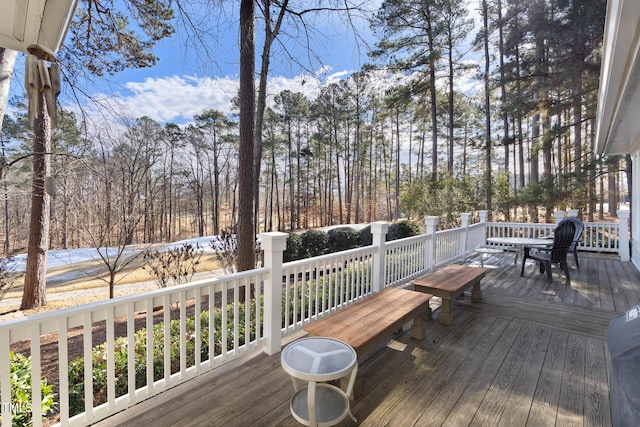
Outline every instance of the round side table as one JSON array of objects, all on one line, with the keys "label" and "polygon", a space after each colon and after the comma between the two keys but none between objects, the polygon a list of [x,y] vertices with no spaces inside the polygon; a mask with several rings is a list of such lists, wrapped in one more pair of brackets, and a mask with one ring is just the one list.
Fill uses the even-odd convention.
[{"label": "round side table", "polygon": [[[310,337],[298,340],[288,345],[283,351],[281,357],[282,368],[292,377],[295,392],[290,402],[290,410],[295,419],[305,425],[315,427],[333,426],[341,421],[348,415],[356,421],[350,410],[350,404],[349,397],[352,391],[357,373],[357,355],[354,349],[343,341],[324,337]],[[348,386],[346,391],[325,382],[339,379],[350,375]],[[306,386],[302,385],[301,380],[307,382]]]}]

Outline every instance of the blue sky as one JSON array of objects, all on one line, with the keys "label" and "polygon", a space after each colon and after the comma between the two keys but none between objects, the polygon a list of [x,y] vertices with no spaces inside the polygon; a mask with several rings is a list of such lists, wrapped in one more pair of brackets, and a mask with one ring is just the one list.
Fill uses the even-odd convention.
[{"label": "blue sky", "polygon": [[[154,51],[159,60],[156,66],[152,68],[125,71],[111,78],[109,82],[101,82],[98,87],[90,88],[89,92],[121,113],[131,117],[147,116],[161,123],[172,122],[180,124],[189,123],[194,115],[211,108],[226,112],[231,111],[231,99],[237,95],[239,66],[237,10],[229,10],[223,18],[217,16],[211,37],[209,58],[205,53],[184,46],[189,43],[186,34],[179,30],[171,39],[163,41]],[[268,92],[274,95],[285,89],[302,92],[312,97],[322,84],[343,78],[360,69],[368,60],[366,46],[358,46],[358,40],[344,22],[339,19],[322,16],[310,20],[314,29],[311,34],[310,43],[316,57],[307,58],[305,45],[301,42],[302,38],[290,37],[285,33],[280,38],[306,68],[311,69],[312,74],[286,58],[277,47],[272,57]],[[367,21],[362,19],[354,21],[361,36],[375,43]],[[260,66],[259,56],[262,48],[261,26],[258,22],[256,54],[256,71]],[[67,98],[61,97],[61,104],[73,109],[75,101],[67,93]],[[367,2],[370,8],[380,2]],[[285,30],[292,34],[294,30],[290,27]],[[94,107],[88,106],[89,112]]]},{"label": "blue sky", "polygon": [[[147,116],[163,124],[169,122],[180,124],[190,123],[194,115],[206,109],[216,109],[227,113],[231,111],[231,99],[237,95],[239,66],[237,2],[224,2],[228,10],[204,13],[195,24],[209,28],[208,53],[189,45],[189,36],[176,26],[177,32],[173,37],[160,43],[153,52],[159,59],[156,67],[136,70],[130,69],[111,77],[109,81],[99,80],[95,85],[84,88],[90,96],[101,100],[102,106],[109,106],[101,112],[112,110],[131,118]],[[312,29],[308,35],[314,57],[308,55],[305,34],[298,32],[291,26],[285,27],[280,39],[307,70],[302,68],[276,48],[272,55],[268,93],[274,95],[285,89],[302,92],[313,98],[323,84],[345,78],[368,62],[368,47],[362,44],[362,38],[372,46],[376,41],[366,20],[355,18],[352,22],[357,28],[359,40],[343,19],[326,14],[306,17]],[[78,110],[78,100],[88,115],[98,114],[96,106],[81,98],[77,99],[64,87],[59,101],[67,109]],[[23,74],[20,61],[12,86],[14,93],[22,91]],[[259,57],[262,47],[261,26],[258,22],[256,54],[256,70],[260,67]],[[363,2],[373,10],[381,4],[381,0]]]}]

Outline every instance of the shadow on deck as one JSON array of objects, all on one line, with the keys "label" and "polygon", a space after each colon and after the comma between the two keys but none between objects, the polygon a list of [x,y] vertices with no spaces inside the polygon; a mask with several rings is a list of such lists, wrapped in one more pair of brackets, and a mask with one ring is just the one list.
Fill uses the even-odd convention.
[{"label": "shadow on deck", "polygon": [[[406,330],[370,354],[360,367],[363,378],[363,395],[354,402],[352,408],[360,426],[372,426],[560,425],[569,424],[601,426],[611,425],[610,415],[606,341],[607,326],[613,318],[640,303],[640,274],[631,263],[621,263],[618,258],[610,255],[580,254],[581,269],[572,268],[570,284],[554,270],[554,282],[549,282],[531,266],[527,265],[524,277],[520,277],[520,268],[514,266],[512,257],[497,255],[483,261],[490,271],[482,282],[484,301],[472,304],[468,295],[454,303],[455,325],[448,327],[432,320],[426,324],[427,337],[421,341],[412,340]],[[280,355],[269,356],[259,353],[235,361],[105,420],[97,425],[178,426],[298,426],[289,411],[289,400],[294,391],[291,380],[280,366]],[[433,298],[434,318],[439,316],[438,299]],[[348,418],[340,426],[354,425]]]}]

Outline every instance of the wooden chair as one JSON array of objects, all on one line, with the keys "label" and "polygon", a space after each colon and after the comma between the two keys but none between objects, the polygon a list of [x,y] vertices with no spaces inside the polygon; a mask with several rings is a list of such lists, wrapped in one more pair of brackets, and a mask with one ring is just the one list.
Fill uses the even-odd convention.
[{"label": "wooden chair", "polygon": [[[551,268],[553,264],[558,264],[564,272],[567,280],[570,280],[569,268],[566,259],[570,248],[574,240],[576,232],[576,227],[574,221],[568,220],[564,220],[559,223],[554,232],[553,244],[550,248],[532,247],[525,247],[521,271],[521,277],[524,273],[525,262],[529,258],[539,262],[539,269],[541,274],[546,272],[548,279],[552,280],[552,273]],[[531,253],[531,249],[537,250]]]}]

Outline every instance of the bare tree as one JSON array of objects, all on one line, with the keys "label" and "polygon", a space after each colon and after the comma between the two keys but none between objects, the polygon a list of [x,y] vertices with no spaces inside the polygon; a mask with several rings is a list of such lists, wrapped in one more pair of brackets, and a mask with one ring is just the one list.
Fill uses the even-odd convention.
[{"label": "bare tree", "polygon": [[11,79],[13,73],[15,61],[17,56],[17,52],[7,48],[0,47],[0,132],[1,134],[2,125],[5,111],[8,99]]},{"label": "bare tree", "polygon": [[131,252],[127,250],[134,240],[151,202],[145,191],[145,186],[153,167],[161,154],[159,150],[162,128],[156,123],[147,118],[143,118],[130,125],[125,135],[109,135],[105,130],[96,139],[97,152],[81,192],[80,202],[87,217],[83,226],[90,245],[96,249],[99,257],[108,271],[109,298],[113,298],[117,274],[123,271],[139,255],[139,251]]}]

